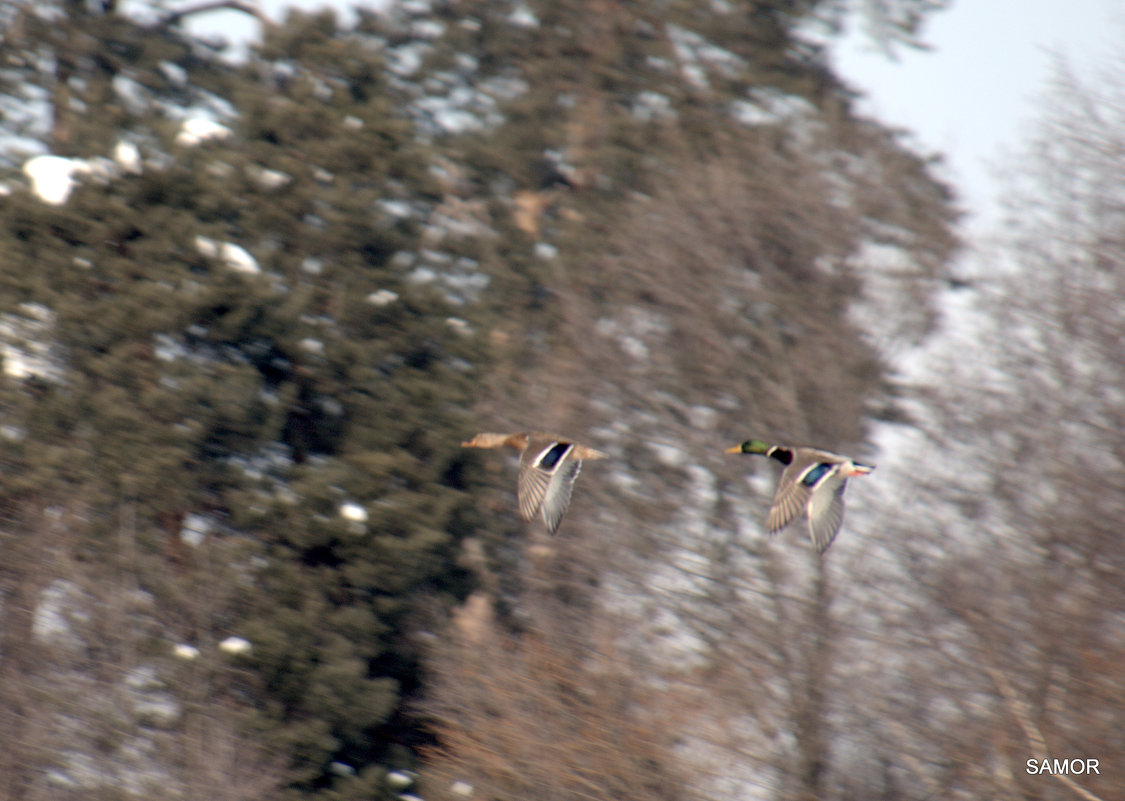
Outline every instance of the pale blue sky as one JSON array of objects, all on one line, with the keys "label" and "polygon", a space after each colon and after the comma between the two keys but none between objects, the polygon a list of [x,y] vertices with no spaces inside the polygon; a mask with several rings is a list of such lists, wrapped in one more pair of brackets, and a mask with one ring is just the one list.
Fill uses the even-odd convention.
[{"label": "pale blue sky", "polygon": [[837,67],[851,82],[870,93],[862,107],[874,118],[914,131],[921,150],[945,154],[949,171],[944,177],[957,187],[967,210],[982,216],[978,225],[987,226],[996,218],[994,166],[1006,151],[1020,147],[1025,129],[1040,111],[1036,103],[1048,85],[1056,56],[1065,58],[1080,75],[1091,75],[1100,63],[1119,54],[1125,33],[1125,3],[1113,0],[955,0],[952,9],[932,15],[922,38],[933,47],[928,51],[901,52],[894,62],[859,35],[851,35],[835,50]]}]

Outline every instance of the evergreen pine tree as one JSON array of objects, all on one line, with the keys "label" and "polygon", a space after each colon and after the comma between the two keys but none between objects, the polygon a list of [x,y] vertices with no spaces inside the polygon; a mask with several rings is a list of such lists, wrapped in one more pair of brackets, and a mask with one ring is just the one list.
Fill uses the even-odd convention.
[{"label": "evergreen pine tree", "polygon": [[[257,708],[261,741],[288,754],[296,792],[331,790],[338,799],[381,795],[384,764],[401,763],[414,731],[402,716],[402,700],[418,688],[414,652],[402,635],[411,604],[423,594],[462,593],[464,580],[450,558],[465,495],[458,491],[459,440],[464,436],[470,374],[478,357],[469,325],[456,316],[482,280],[470,256],[437,256],[443,273],[419,263],[424,212],[433,193],[427,157],[387,94],[379,49],[371,37],[339,31],[331,14],[293,15],[244,63],[232,64],[172,27],[69,3],[54,9],[20,8],[22,53],[55,53],[56,75],[38,73],[40,61],[25,57],[21,85],[50,87],[43,109],[55,108],[44,141],[58,154],[90,157],[65,201],[54,205],[19,187],[3,198],[1,309],[10,329],[2,401],[8,439],[2,493],[26,521],[34,510],[61,506],[83,521],[75,548],[90,559],[120,561],[122,514],[128,509],[136,548],[128,566],[138,587],[157,598],[169,641],[144,647],[165,652],[179,639],[212,646],[234,633],[250,642],[250,652],[233,656],[230,698]],[[121,168],[106,158],[119,140],[138,147],[143,161]],[[14,364],[40,345],[49,349],[47,368],[21,374]],[[193,593],[222,594],[226,602],[199,615]],[[223,125],[202,138],[186,121],[195,117]],[[209,533],[193,547],[188,527]],[[16,525],[8,537],[34,537]]]}]

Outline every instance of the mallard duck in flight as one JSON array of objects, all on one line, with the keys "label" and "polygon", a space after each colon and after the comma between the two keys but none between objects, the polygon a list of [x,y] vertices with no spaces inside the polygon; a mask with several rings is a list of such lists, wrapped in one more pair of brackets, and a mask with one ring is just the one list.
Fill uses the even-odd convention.
[{"label": "mallard duck in flight", "polygon": [[768,516],[768,526],[771,534],[777,533],[801,516],[807,517],[811,541],[822,554],[832,542],[841,525],[845,506],[843,497],[848,478],[870,473],[875,466],[856,462],[847,457],[827,451],[808,447],[788,447],[768,444],[760,440],[749,440],[725,450],[729,453],[760,454],[774,459],[785,465],[778,484]]},{"label": "mallard duck in flight", "polygon": [[555,533],[569,505],[574,483],[580,471],[583,460],[605,459],[608,454],[559,436],[544,432],[523,432],[514,434],[482,433],[462,443],[462,447],[487,448],[509,447],[521,451],[517,489],[519,509],[524,520],[531,521],[540,511],[544,522],[551,535]]}]

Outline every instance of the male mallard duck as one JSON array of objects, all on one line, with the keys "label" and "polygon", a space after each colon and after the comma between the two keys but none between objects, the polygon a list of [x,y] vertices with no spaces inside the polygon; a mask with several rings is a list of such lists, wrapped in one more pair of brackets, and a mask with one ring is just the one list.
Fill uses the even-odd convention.
[{"label": "male mallard duck", "polygon": [[777,533],[803,514],[807,518],[811,540],[818,551],[824,552],[832,542],[840,527],[844,512],[844,493],[848,477],[869,474],[875,466],[858,463],[847,457],[827,451],[808,447],[771,446],[760,440],[749,440],[726,450],[727,453],[743,453],[758,454],[773,458],[785,465],[774,496],[768,519],[768,526],[771,534]]},{"label": "male mallard duck", "polygon": [[514,434],[482,433],[463,443],[462,447],[491,448],[509,447],[521,451],[517,493],[521,516],[528,521],[532,520],[540,510],[548,531],[554,535],[569,505],[574,484],[584,459],[592,460],[606,458],[607,454],[553,434],[542,432],[523,432]]}]

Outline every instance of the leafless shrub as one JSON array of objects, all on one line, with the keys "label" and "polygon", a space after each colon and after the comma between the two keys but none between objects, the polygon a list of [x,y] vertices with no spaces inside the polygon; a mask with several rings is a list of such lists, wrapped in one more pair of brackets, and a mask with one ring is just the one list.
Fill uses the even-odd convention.
[{"label": "leafless shrub", "polygon": [[[163,553],[151,553],[138,546],[137,530],[126,506],[113,543],[96,562],[85,559],[84,528],[89,522],[76,499],[44,508],[30,502],[10,524],[3,570],[4,605],[0,608],[0,697],[4,701],[0,715],[0,797],[16,800],[147,797],[156,791],[168,799],[230,801],[268,798],[279,790],[286,775],[284,766],[253,734],[231,689],[249,679],[208,640],[190,632],[209,629],[224,618],[223,607],[235,600],[237,583],[226,572],[206,563],[169,571]],[[194,586],[182,594],[179,609],[158,605],[157,595],[177,594],[169,585]],[[201,645],[193,658],[176,657],[173,646],[191,638]]]},{"label": "leafless shrub", "polygon": [[596,631],[571,632],[551,623],[516,635],[493,626],[471,638],[452,636],[434,648],[429,664],[430,690],[425,709],[439,744],[427,753],[421,792],[429,799],[461,799],[455,784],[470,785],[476,798],[503,799],[684,799],[689,797],[670,757],[676,737],[672,699],[642,679],[601,621],[589,621]]}]

